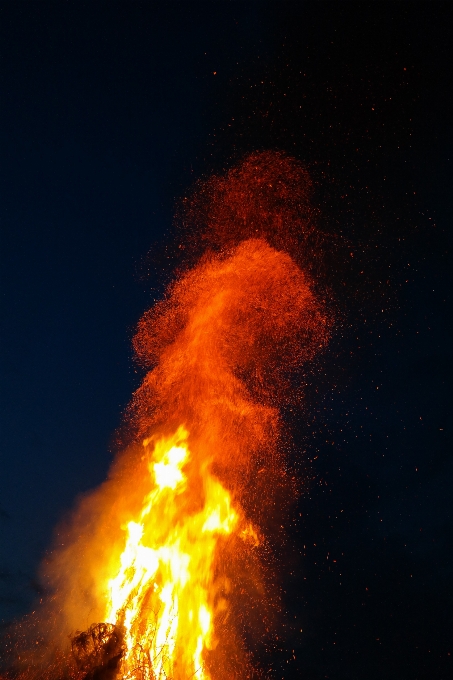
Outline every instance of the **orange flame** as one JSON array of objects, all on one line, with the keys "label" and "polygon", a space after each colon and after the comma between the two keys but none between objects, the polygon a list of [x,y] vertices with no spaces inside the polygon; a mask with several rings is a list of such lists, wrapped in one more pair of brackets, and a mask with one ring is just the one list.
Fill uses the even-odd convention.
[{"label": "orange flame", "polygon": [[[122,678],[196,678],[207,680],[211,677],[203,661],[203,652],[216,646],[213,623],[215,614],[227,608],[223,598],[214,604],[212,596],[216,544],[219,536],[230,534],[241,527],[241,511],[233,508],[230,494],[208,470],[203,478],[203,507],[192,515],[184,512],[184,496],[187,492],[188,481],[183,469],[191,457],[187,443],[188,432],[181,426],[172,437],[159,439],[149,457],[148,467],[155,486],[146,497],[138,521],[130,521],[125,528],[127,533],[125,548],[120,558],[120,570],[109,582],[108,589],[110,593],[105,620],[124,627],[126,650],[122,659]],[[246,539],[250,533],[257,538],[253,528],[247,526],[241,531]],[[145,438],[143,445],[147,454],[152,442]]]},{"label": "orange flame", "polygon": [[[304,221],[295,217],[309,181],[296,162],[280,154],[254,154],[226,177],[208,184],[208,207],[188,209],[189,216],[200,209],[213,230],[209,238],[216,248],[222,238],[228,247],[218,253],[209,251],[170,287],[167,297],[142,316],[134,342],[137,357],[149,370],[131,402],[127,417],[133,441],[116,460],[107,483],[81,502],[70,527],[60,532],[60,546],[46,566],[46,576],[56,595],[42,616],[53,622],[44,647],[51,651],[76,630],[90,630],[93,623],[104,622],[97,639],[102,642],[100,654],[85,644],[83,661],[70,677],[78,680],[90,676],[85,669],[108,662],[116,664],[111,676],[123,680],[223,680],[246,676],[247,656],[241,630],[267,628],[267,615],[260,607],[266,592],[261,575],[260,556],[266,548],[265,536],[269,518],[291,493],[280,443],[279,405],[284,388],[291,387],[290,370],[311,359],[328,338],[328,321],[302,269],[282,248],[286,229],[293,245]],[[36,650],[25,678],[60,678],[45,653],[38,662]],[[124,648],[105,641],[113,629]],[[261,219],[265,238],[259,238]],[[37,676],[29,670],[40,666]],[[117,656],[109,657],[111,647]],[[242,242],[240,224],[244,224]]]}]

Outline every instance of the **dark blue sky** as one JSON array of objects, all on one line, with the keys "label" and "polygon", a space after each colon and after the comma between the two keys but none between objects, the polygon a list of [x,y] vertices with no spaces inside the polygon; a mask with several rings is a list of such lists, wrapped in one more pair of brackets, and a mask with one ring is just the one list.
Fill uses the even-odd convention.
[{"label": "dark blue sky", "polygon": [[[220,171],[251,149],[279,148],[305,161],[314,180],[321,227],[330,238],[316,268],[321,281],[334,298],[339,327],[328,354],[307,379],[307,407],[293,422],[298,449],[295,459],[307,480],[282,561],[289,620],[281,650],[268,660],[288,678],[439,680],[449,677],[452,591],[451,330],[452,109],[450,3],[298,2],[85,3],[81,2],[1,2],[1,298],[2,304],[0,534],[0,616],[5,622],[28,609],[39,592],[37,569],[59,518],[72,507],[76,497],[103,481],[112,458],[111,439],[139,376],[131,359],[130,338],[139,316],[161,292],[175,261],[166,257],[175,202],[200,176]],[[296,662],[287,650],[297,648]]]}]

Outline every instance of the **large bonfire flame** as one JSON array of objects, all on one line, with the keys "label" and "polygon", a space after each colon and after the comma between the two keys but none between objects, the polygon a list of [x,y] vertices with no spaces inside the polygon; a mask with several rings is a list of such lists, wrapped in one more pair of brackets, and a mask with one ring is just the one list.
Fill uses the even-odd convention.
[{"label": "large bonfire flame", "polygon": [[[284,248],[296,246],[307,231],[307,176],[297,162],[277,152],[251,155],[241,165],[199,187],[185,207],[185,219],[200,222],[198,236],[208,244],[203,257],[172,284],[166,297],[142,317],[133,343],[138,357],[149,369],[127,412],[131,442],[116,460],[108,482],[82,502],[45,572],[55,593],[35,627],[36,648],[21,653],[22,671],[14,677],[137,680],[219,680],[252,676],[243,635],[269,622],[262,565],[269,516],[289,486],[280,444],[279,398],[293,368],[312,358],[328,337],[327,322],[305,273]],[[71,651],[64,647],[70,637]]]},{"label": "large bonfire flame", "polygon": [[[214,600],[215,586],[214,560],[219,537],[237,533],[244,539],[258,544],[257,534],[251,525],[245,525],[239,506],[233,507],[230,494],[210,472],[208,467],[201,476],[201,488],[196,493],[202,501],[201,509],[193,511],[188,508],[191,497],[188,478],[183,471],[190,461],[186,430],[181,426],[172,437],[159,439],[148,456],[152,490],[145,498],[138,520],[128,522],[126,544],[120,559],[120,567],[116,576],[109,581],[105,620],[123,627],[125,647],[122,662],[122,678],[211,678],[203,659],[204,651],[215,649],[214,616],[228,608],[225,598]],[[143,443],[147,451],[151,442],[146,438]]]}]

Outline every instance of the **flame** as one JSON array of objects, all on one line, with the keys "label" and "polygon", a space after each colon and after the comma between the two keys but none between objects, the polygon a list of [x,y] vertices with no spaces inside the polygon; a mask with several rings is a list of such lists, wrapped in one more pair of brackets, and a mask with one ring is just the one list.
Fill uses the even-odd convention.
[{"label": "flame", "polygon": [[223,177],[211,178],[186,207],[187,226],[200,220],[199,232],[208,249],[195,266],[176,277],[165,298],[143,315],[134,338],[135,353],[147,372],[126,413],[127,437],[105,484],[81,501],[69,527],[60,531],[57,549],[45,566],[44,577],[55,596],[42,607],[40,633],[43,644],[28,655],[21,680],[111,678],[118,680],[230,680],[253,675],[244,637],[264,639],[272,628],[261,558],[270,549],[265,537],[269,522],[291,498],[294,485],[286,468],[279,405],[294,386],[290,372],[312,358],[329,337],[328,319],[303,268],[287,252],[286,243],[294,249],[302,244],[310,217],[307,174],[295,160],[278,153],[252,154]]},{"label": "flame", "polygon": [[143,500],[143,506],[136,521],[130,521],[124,528],[126,533],[125,544],[117,574],[109,580],[105,620],[124,629],[125,652],[122,661],[121,673],[124,680],[134,679],[193,678],[207,680],[211,678],[204,661],[205,650],[213,650],[216,645],[213,623],[216,612],[226,608],[225,599],[214,603],[212,593],[216,547],[219,538],[240,530],[244,538],[252,536],[256,546],[259,541],[255,529],[249,525],[241,528],[242,513],[239,507],[234,508],[230,494],[206,468],[202,476],[202,486],[198,491],[202,504],[201,510],[187,514],[184,509],[189,484],[185,469],[191,458],[187,442],[188,433],[182,425],[173,436],[160,438],[154,445],[151,439],[144,439],[143,444],[148,464],[150,491]]}]

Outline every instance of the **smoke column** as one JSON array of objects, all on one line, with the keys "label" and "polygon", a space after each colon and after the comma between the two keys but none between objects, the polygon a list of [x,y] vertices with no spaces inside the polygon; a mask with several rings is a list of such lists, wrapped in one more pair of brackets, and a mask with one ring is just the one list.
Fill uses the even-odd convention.
[{"label": "smoke column", "polygon": [[[266,534],[272,518],[280,514],[282,499],[294,495],[294,482],[286,475],[279,405],[291,386],[291,373],[313,357],[328,341],[328,317],[313,292],[311,281],[299,264],[304,258],[299,254],[312,231],[308,176],[298,162],[278,152],[254,153],[224,175],[200,183],[183,203],[178,216],[183,225],[184,243],[196,265],[185,269],[168,288],[165,298],[143,314],[133,342],[137,360],[147,371],[127,410],[125,428],[130,443],[120,452],[104,485],[82,501],[67,526],[59,529],[58,544],[42,572],[53,594],[32,626],[38,643],[21,657],[23,678],[188,678],[192,665],[194,677],[216,680],[252,677],[253,669],[244,638],[263,637],[272,625],[272,594],[263,561],[267,549]],[[130,635],[130,659],[136,653],[132,647],[152,631],[149,610],[164,601],[165,573],[173,579],[169,592],[180,594],[165,629],[165,659],[139,672],[125,665],[124,641]],[[199,564],[190,589],[168,556],[176,545],[191,565]],[[207,631],[193,640],[196,648],[189,660],[185,659],[189,621]],[[130,573],[138,574],[140,549],[146,557],[149,574],[134,585]],[[69,651],[69,637],[87,648],[83,663]],[[117,607],[107,602],[118,582],[123,599]],[[199,588],[201,605],[183,604]],[[100,644],[96,652],[79,633],[92,629],[91,645]],[[169,482],[158,478],[161,470],[173,476]],[[91,626],[102,623],[111,627],[94,631]],[[130,563],[125,564],[127,550],[131,551]]]}]

